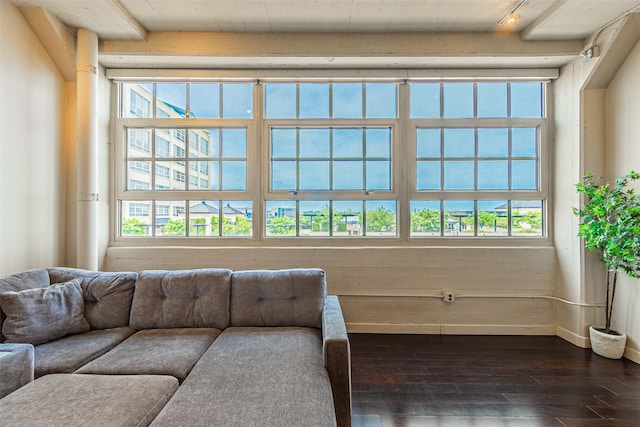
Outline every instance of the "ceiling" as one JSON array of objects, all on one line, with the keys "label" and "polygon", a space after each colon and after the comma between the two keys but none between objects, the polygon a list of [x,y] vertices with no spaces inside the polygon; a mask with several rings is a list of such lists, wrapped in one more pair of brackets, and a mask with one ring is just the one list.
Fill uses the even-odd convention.
[{"label": "ceiling", "polygon": [[[520,0],[173,0],[12,0],[16,5],[42,7],[72,28],[83,27],[96,32],[101,39],[139,39],[144,37],[144,32],[186,31],[223,32],[486,32],[493,31],[500,20],[518,4]],[[586,39],[605,24],[640,4],[640,0],[527,0],[515,11],[521,17],[514,30],[524,33],[523,39],[534,40]]]},{"label": "ceiling", "polygon": [[[580,41],[585,43],[604,26],[628,12],[639,11],[640,0],[415,0],[9,0],[18,6],[42,8],[72,29],[85,28],[96,32],[102,41],[137,41],[150,44],[156,34],[168,32],[189,32],[257,34],[320,33],[320,36],[337,33],[346,33],[354,35],[407,34],[491,34],[508,28],[497,26],[501,19],[515,8],[520,19],[508,32],[516,35],[520,42],[539,42]],[[193,65],[207,65],[205,61],[185,56],[184,61]],[[139,48],[138,57],[143,58],[149,47]],[[112,61],[122,60],[125,56],[112,55]],[[107,52],[103,52],[103,61],[109,61]],[[124,65],[131,61],[125,58]]]}]

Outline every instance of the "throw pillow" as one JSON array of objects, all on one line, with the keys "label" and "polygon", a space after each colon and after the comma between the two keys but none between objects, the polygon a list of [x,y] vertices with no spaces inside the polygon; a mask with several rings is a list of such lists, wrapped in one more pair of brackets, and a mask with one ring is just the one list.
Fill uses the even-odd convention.
[{"label": "throw pillow", "polygon": [[54,284],[45,288],[30,289],[17,292],[6,292],[0,294],[0,307],[7,317],[1,328],[7,342],[40,344],[60,338],[66,335],[89,331],[90,327],[84,316],[84,298],[81,286],[82,278],[77,278],[64,283]]}]

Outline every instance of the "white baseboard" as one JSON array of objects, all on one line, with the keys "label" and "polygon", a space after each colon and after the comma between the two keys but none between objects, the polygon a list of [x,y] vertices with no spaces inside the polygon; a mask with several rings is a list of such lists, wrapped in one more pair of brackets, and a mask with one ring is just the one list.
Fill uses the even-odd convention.
[{"label": "white baseboard", "polygon": [[410,334],[461,335],[555,335],[555,326],[549,325],[467,325],[445,324],[398,324],[376,323],[347,323],[347,331],[353,333]]},{"label": "white baseboard", "polygon": [[584,348],[590,348],[591,345],[589,337],[580,335],[561,327],[556,327],[555,335],[579,347]]},{"label": "white baseboard", "polygon": [[626,347],[623,356],[628,359],[638,364],[640,364],[640,352],[639,350]]}]

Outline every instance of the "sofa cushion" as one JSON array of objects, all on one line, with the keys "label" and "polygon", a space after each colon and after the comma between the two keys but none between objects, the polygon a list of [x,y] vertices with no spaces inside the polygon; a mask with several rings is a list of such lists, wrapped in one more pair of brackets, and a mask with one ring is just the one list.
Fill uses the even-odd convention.
[{"label": "sofa cushion", "polygon": [[172,375],[182,383],[200,357],[211,344],[221,331],[217,329],[207,328],[186,328],[184,329],[154,329],[139,331],[107,353],[79,369],[75,373],[92,374],[153,374]]},{"label": "sofa cushion", "polygon": [[56,374],[43,377],[21,388],[0,401],[0,418],[2,425],[11,426],[85,427],[130,426],[142,427],[149,424],[174,393],[178,386],[177,380],[169,376],[157,376],[137,375],[133,376]]},{"label": "sofa cushion", "polygon": [[128,326],[131,306],[138,273],[130,272],[101,272],[70,268],[56,267],[47,269],[51,283],[64,282],[78,277],[82,278],[82,286],[85,303],[85,316],[92,329],[104,329]]},{"label": "sofa cushion", "polygon": [[35,378],[51,373],[70,373],[113,348],[135,332],[134,330],[128,327],[100,330],[94,330],[80,334],[66,336],[60,339],[36,346],[34,352]]},{"label": "sofa cushion", "polygon": [[6,344],[0,344],[0,399],[34,380],[34,347],[30,344]]},{"label": "sofa cushion", "polygon": [[[0,278],[0,293],[11,291],[16,292],[28,289],[41,288],[47,287],[50,284],[48,272],[44,269],[35,269],[21,272]],[[0,342],[3,342],[5,339],[2,333],[2,326],[6,317],[0,308]]]},{"label": "sofa cushion", "polygon": [[324,271],[319,269],[293,269],[289,270],[271,270],[237,271],[232,274],[231,283],[231,326],[299,326],[320,328],[322,324],[322,310],[326,293],[326,284]]},{"label": "sofa cushion", "polygon": [[81,279],[74,279],[68,282],[53,285],[43,288],[29,289],[17,292],[5,292],[0,294],[0,306],[7,317],[4,322],[2,330],[7,342],[28,343],[35,345],[57,339],[69,334],[74,334],[88,331],[90,327],[84,316],[84,300],[81,285]]},{"label": "sofa cushion", "polygon": [[196,269],[177,271],[143,271],[139,273],[130,316],[130,326],[136,329],[195,328],[211,328],[224,329],[229,325],[230,270],[222,269]]},{"label": "sofa cushion", "polygon": [[336,422],[330,382],[323,363],[320,330],[308,328],[231,328],[224,331],[204,354],[171,400],[154,421],[152,426],[335,426]]}]

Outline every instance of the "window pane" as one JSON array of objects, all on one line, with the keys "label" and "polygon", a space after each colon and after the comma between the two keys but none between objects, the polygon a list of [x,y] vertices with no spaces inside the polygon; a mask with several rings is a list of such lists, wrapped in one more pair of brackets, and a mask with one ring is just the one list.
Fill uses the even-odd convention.
[{"label": "window pane", "polygon": [[538,82],[532,83],[511,83],[511,117],[542,117],[542,84]]},{"label": "window pane", "polygon": [[190,118],[220,118],[220,85],[213,83],[190,83]]},{"label": "window pane", "polygon": [[473,118],[473,83],[444,83],[444,118]]},{"label": "window pane", "polygon": [[299,129],[300,147],[300,158],[329,158],[330,150],[330,142],[329,129]]},{"label": "window pane", "polygon": [[365,85],[366,89],[366,118],[393,118],[397,117],[396,84],[392,83],[369,83]]},{"label": "window pane", "polygon": [[156,83],[156,117],[186,117],[186,83]]},{"label": "window pane", "polygon": [[540,237],[543,235],[542,230],[543,223],[542,216],[542,201],[538,200],[533,201],[511,201],[512,236],[523,237]]},{"label": "window pane", "polygon": [[411,201],[410,205],[411,215],[411,237],[434,236],[440,236],[440,201]]},{"label": "window pane", "polygon": [[352,190],[363,189],[363,161],[335,161],[333,164],[333,190]]},{"label": "window pane", "polygon": [[296,169],[296,161],[271,161],[271,168],[272,173],[271,182],[271,186],[272,190],[297,190]]},{"label": "window pane", "polygon": [[421,158],[430,157],[441,157],[441,129],[417,129],[416,137],[417,151],[417,157]]},{"label": "window pane", "polygon": [[[198,185],[197,189],[210,190],[208,189],[218,190],[217,185],[217,174],[215,177],[212,175],[214,170],[218,169],[211,165],[215,164],[217,166],[218,162],[202,161],[191,161],[190,164],[196,172],[191,173],[198,178]],[[191,185],[189,189],[194,189]],[[213,187],[214,183],[217,186]]]},{"label": "window pane", "polygon": [[474,157],[475,152],[474,133],[474,129],[444,129],[444,156],[449,158],[452,157]]},{"label": "window pane", "polygon": [[366,190],[391,190],[391,161],[366,161]]},{"label": "window pane", "polygon": [[122,201],[121,206],[120,229],[120,234],[123,236],[128,236],[141,237],[150,236],[152,231],[151,216],[152,201]]},{"label": "window pane", "polygon": [[444,190],[474,190],[474,162],[470,161],[444,161]]},{"label": "window pane", "polygon": [[151,155],[150,145],[151,137],[151,129],[128,129],[128,138],[127,136],[128,144],[128,150],[127,157],[150,157]]},{"label": "window pane", "polygon": [[362,223],[363,201],[333,201],[333,236],[347,237],[348,236],[362,236]]},{"label": "window pane", "polygon": [[512,128],[512,157],[537,157],[537,128]]},{"label": "window pane", "polygon": [[267,201],[265,206],[266,226],[266,237],[277,236],[296,236],[296,201]]},{"label": "window pane", "polygon": [[477,101],[478,105],[477,117],[482,118],[502,118],[507,117],[507,83],[477,83]]},{"label": "window pane", "polygon": [[478,190],[508,190],[508,160],[502,161],[478,161]]},{"label": "window pane", "polygon": [[391,128],[385,128],[383,129],[366,129],[365,133],[366,141],[366,152],[368,158],[374,157],[379,158],[391,158]]},{"label": "window pane", "polygon": [[337,83],[333,85],[333,96],[332,103],[333,113],[332,117],[337,118],[363,118],[363,104],[362,100],[363,88],[362,84]]},{"label": "window pane", "polygon": [[396,201],[366,201],[366,236],[383,237],[396,237],[397,220],[396,219]]},{"label": "window pane", "polygon": [[507,158],[509,153],[508,134],[508,129],[502,129],[489,128],[485,129],[478,129],[478,157],[498,157]]},{"label": "window pane", "polygon": [[444,201],[444,213],[445,227],[444,232],[445,236],[465,236],[470,237],[474,236],[474,201]]},{"label": "window pane", "polygon": [[172,185],[172,169],[175,162],[165,161],[159,161],[155,163],[155,190],[171,189]]},{"label": "window pane", "polygon": [[299,84],[300,98],[300,118],[329,118],[329,84]]},{"label": "window pane", "polygon": [[413,118],[440,118],[440,83],[412,83],[410,86],[410,116]]},{"label": "window pane", "polygon": [[333,156],[339,158],[363,158],[363,129],[333,129]]},{"label": "window pane", "polygon": [[533,190],[537,189],[537,184],[536,161],[530,160],[514,160],[512,163],[512,190]]},{"label": "window pane", "polygon": [[190,218],[189,231],[189,236],[202,237],[219,236],[219,201],[215,200],[207,200],[197,201],[191,200],[189,203],[189,214]]},{"label": "window pane", "polygon": [[158,128],[155,132],[155,154],[156,158],[163,158],[170,157],[170,149],[169,134],[164,131]]},{"label": "window pane", "polygon": [[222,158],[246,158],[246,129],[222,129]]},{"label": "window pane", "polygon": [[210,145],[210,135],[209,130],[203,129],[192,129],[188,131],[189,141],[189,158],[205,157],[207,155],[202,153],[200,148],[203,143],[206,148]]},{"label": "window pane", "polygon": [[186,236],[186,229],[185,225],[186,213],[186,202],[183,200],[179,201],[164,201],[161,203],[169,207],[168,215],[164,216],[159,214],[166,212],[163,207],[160,211],[158,208],[161,202],[157,202],[156,211],[155,234],[159,236],[170,237],[175,237]]},{"label": "window pane", "polygon": [[153,85],[150,83],[134,83],[130,84],[123,84],[122,89],[123,103],[122,101],[123,109],[121,117],[146,118],[151,117],[151,110],[153,89]]},{"label": "window pane", "polygon": [[250,237],[252,234],[252,205],[251,201],[222,201],[222,235],[225,236]]},{"label": "window pane", "polygon": [[237,190],[241,191],[246,190],[246,161],[222,161],[222,183],[221,190]]},{"label": "window pane", "polygon": [[271,154],[273,158],[296,158],[296,139],[297,133],[296,129],[271,129]]},{"label": "window pane", "polygon": [[[329,161],[300,161],[300,175],[299,190],[326,190],[330,189],[329,176],[330,178],[329,167]],[[291,187],[291,189],[295,189],[295,187]]]},{"label": "window pane", "polygon": [[293,118],[297,117],[296,110],[297,103],[296,100],[296,84],[265,84],[265,117],[270,118]]},{"label": "window pane", "polygon": [[329,228],[329,201],[299,201],[300,216],[299,223],[300,224],[299,235],[309,237],[327,237],[330,235]]},{"label": "window pane", "polygon": [[417,161],[417,190],[441,190],[441,176],[440,161]]},{"label": "window pane", "polygon": [[222,91],[223,95],[222,116],[224,118],[249,118],[253,117],[253,85],[248,83],[246,84],[236,84],[231,83],[227,84],[223,84]]},{"label": "window pane", "polygon": [[478,202],[478,236],[489,237],[493,236],[498,237],[503,237],[508,235],[507,201],[489,201],[483,200]]},{"label": "window pane", "polygon": [[176,162],[173,162],[173,167],[170,180],[166,189],[171,190],[184,190],[186,187],[186,178],[183,165],[176,165]]}]

